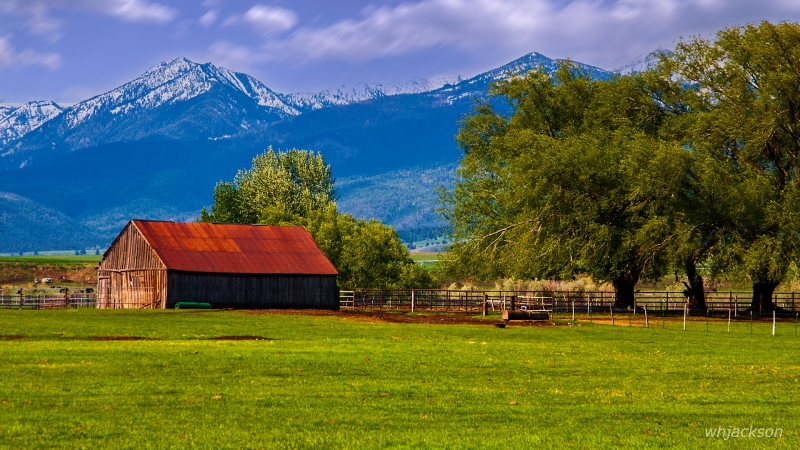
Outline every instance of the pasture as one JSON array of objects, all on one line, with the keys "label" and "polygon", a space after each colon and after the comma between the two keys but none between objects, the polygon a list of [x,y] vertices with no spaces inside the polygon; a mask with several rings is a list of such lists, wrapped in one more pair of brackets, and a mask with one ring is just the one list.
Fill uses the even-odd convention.
[{"label": "pasture", "polygon": [[[731,333],[723,332],[725,324],[713,322],[709,333],[704,322],[692,323],[685,332],[676,321],[661,327],[614,326],[557,320],[554,325],[494,327],[498,317],[470,319],[471,324],[447,325],[432,323],[452,316],[394,314],[250,312],[231,311],[81,310],[0,311],[0,448],[333,448],[376,447],[455,448],[661,448],[798,447],[800,367],[797,351],[799,340],[787,322],[776,336],[770,336],[770,324],[757,322],[752,335],[746,323],[739,323]],[[781,438],[711,438],[704,430],[748,426],[783,430]]]}]

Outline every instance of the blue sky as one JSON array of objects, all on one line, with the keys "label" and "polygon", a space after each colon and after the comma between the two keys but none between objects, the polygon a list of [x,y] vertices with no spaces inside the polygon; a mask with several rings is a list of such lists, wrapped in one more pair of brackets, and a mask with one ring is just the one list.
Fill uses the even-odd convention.
[{"label": "blue sky", "polygon": [[534,50],[553,58],[567,58],[609,69],[624,64],[658,48],[670,48],[680,36],[710,35],[722,27],[764,20],[800,21],[800,1],[776,0],[365,0],[336,1],[277,0],[0,0],[0,102],[13,103],[47,99],[69,104],[118,87],[162,61],[184,56],[196,62],[209,62],[252,75],[277,92],[310,92],[363,82],[401,82],[413,77],[470,76],[499,66]]}]

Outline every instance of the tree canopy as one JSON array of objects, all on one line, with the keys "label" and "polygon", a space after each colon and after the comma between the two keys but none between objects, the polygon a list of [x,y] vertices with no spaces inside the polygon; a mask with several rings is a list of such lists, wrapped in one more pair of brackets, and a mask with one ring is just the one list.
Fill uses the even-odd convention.
[{"label": "tree canopy", "polygon": [[320,153],[295,149],[277,153],[270,147],[266,151],[252,159],[252,168],[238,171],[232,182],[220,181],[214,189],[214,202],[210,213],[204,208],[201,214],[201,221],[244,223],[258,223],[266,216],[283,213],[306,217],[313,211],[320,211],[330,206],[336,199],[334,185],[335,181],[331,174],[330,166],[326,164]]},{"label": "tree canopy", "polygon": [[452,225],[457,242],[445,267],[452,273],[482,277],[569,278],[581,271],[615,286],[618,305],[632,305],[634,285],[642,278],[656,278],[672,267],[684,269],[689,279],[686,292],[694,307],[704,308],[702,280],[696,266],[707,264],[714,274],[728,273],[746,277],[753,283],[753,310],[774,310],[771,294],[800,256],[800,195],[798,159],[800,152],[800,25],[764,23],[724,29],[712,40],[697,38],[681,41],[673,52],[663,52],[658,66],[642,73],[598,81],[567,62],[552,76],[542,71],[517,74],[493,84],[488,95],[463,122],[457,139],[464,153],[454,190],[442,193],[443,213]]},{"label": "tree canopy", "polygon": [[730,268],[747,277],[753,284],[753,310],[768,311],[774,308],[771,296],[776,286],[784,280],[792,261],[796,262],[800,251],[798,213],[800,182],[800,49],[800,25],[786,22],[778,24],[763,23],[727,28],[718,32],[714,40],[695,38],[680,42],[675,51],[662,58],[662,77],[676,80],[683,85],[683,100],[690,111],[684,123],[686,144],[705,157],[716,162],[716,176],[728,179],[730,183],[722,189],[735,192],[735,207],[728,210],[725,238],[713,261],[717,265]]},{"label": "tree canopy", "polygon": [[437,287],[438,283],[429,273],[410,258],[408,250],[402,243],[394,229],[378,221],[357,219],[336,209],[334,182],[330,168],[319,153],[294,149],[284,152],[276,152],[270,147],[266,152],[255,157],[251,168],[239,171],[232,182],[220,181],[214,189],[214,202],[209,213],[204,207],[199,220],[203,222],[256,223],[271,225],[299,225],[307,228],[323,251],[339,272],[337,281],[340,288],[351,289],[359,287],[380,288],[426,288]]},{"label": "tree canopy", "polygon": [[619,306],[633,305],[634,285],[643,277],[657,277],[668,268],[667,247],[675,232],[674,195],[679,191],[688,156],[677,143],[660,139],[652,130],[648,101],[631,79],[621,78],[605,82],[595,81],[567,62],[553,77],[538,70],[494,84],[488,100],[477,107],[475,113],[464,121],[458,139],[464,153],[455,190],[444,196],[445,212],[460,243],[454,246],[446,266],[453,273],[467,273],[483,277],[510,276],[521,278],[571,278],[580,271],[614,285]]}]

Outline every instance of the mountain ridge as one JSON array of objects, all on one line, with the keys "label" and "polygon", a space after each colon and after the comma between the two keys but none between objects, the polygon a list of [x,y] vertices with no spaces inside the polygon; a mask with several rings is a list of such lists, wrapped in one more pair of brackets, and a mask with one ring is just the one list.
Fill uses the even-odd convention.
[{"label": "mountain ridge", "polygon": [[[10,192],[32,203],[9,202],[9,214],[39,209],[60,213],[75,223],[63,231],[109,242],[130,217],[170,220],[190,220],[213,201],[214,183],[233,178],[237,170],[249,167],[252,157],[272,145],[276,149],[303,148],[321,152],[341,183],[340,208],[359,217],[380,219],[399,228],[416,229],[441,225],[435,211],[435,185],[449,186],[460,154],[455,140],[460,120],[474,108],[474,97],[485,98],[487,87],[496,80],[537,67],[552,73],[560,63],[534,51],[505,65],[466,79],[460,77],[430,81],[419,79],[397,84],[365,84],[308,95],[276,93],[248,75],[179,58],[161,63],[130,82],[108,92],[69,107],[0,149],[0,191]],[[28,223],[28,230],[14,229],[14,220],[8,220],[6,231],[0,230],[0,246],[27,246],[20,238],[42,245],[48,240],[34,239],[37,228],[55,245],[55,237],[42,221]],[[576,66],[597,78],[611,77],[611,72],[576,62]],[[12,114],[13,107],[0,108],[0,121]],[[25,251],[49,249],[25,247]]]}]

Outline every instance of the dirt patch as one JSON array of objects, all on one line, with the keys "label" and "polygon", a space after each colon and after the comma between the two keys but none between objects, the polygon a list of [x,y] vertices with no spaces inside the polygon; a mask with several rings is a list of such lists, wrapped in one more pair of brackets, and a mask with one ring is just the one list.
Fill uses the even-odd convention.
[{"label": "dirt patch", "polygon": [[276,340],[273,338],[269,338],[260,336],[244,335],[232,335],[230,336],[221,336],[209,338],[207,339],[212,340],[233,340],[237,341],[242,340],[268,340],[266,341]]},{"label": "dirt patch", "polygon": [[[476,317],[469,313],[438,313],[434,312],[412,313],[397,311],[376,311],[342,310],[338,311],[322,310],[299,310],[285,309],[283,310],[254,310],[240,311],[245,314],[266,315],[296,315],[319,316],[333,316],[345,319],[359,320],[371,322],[406,323],[456,325],[474,325],[493,326],[498,323],[504,323],[501,319]],[[524,326],[533,327],[548,327],[557,326],[551,321],[511,321],[506,324],[510,327]]]},{"label": "dirt patch", "polygon": [[134,341],[151,340],[155,340],[147,337],[133,336],[93,336],[88,338],[89,340],[100,341]]},{"label": "dirt patch", "polygon": [[0,335],[0,340],[14,340],[23,339],[26,337],[23,335]]}]

